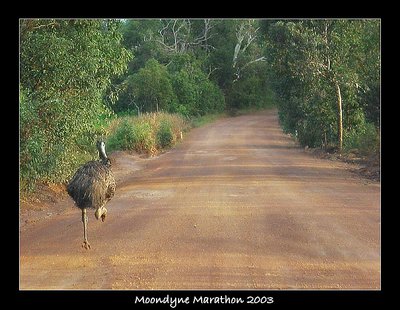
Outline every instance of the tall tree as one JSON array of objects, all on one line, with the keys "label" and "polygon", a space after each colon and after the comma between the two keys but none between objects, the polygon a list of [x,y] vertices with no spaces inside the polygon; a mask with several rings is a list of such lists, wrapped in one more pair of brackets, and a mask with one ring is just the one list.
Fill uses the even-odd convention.
[{"label": "tall tree", "polygon": [[[281,91],[286,95],[284,106],[289,105],[280,115],[292,124],[288,127],[301,134],[304,143],[317,144],[321,141],[326,140],[331,131],[333,118],[328,112],[336,110],[336,138],[338,150],[341,151],[343,144],[344,127],[348,130],[355,130],[364,123],[364,115],[362,106],[359,99],[360,87],[362,80],[360,76],[360,60],[364,56],[363,31],[368,21],[356,20],[307,20],[303,21],[279,21],[268,27],[269,39],[269,58]],[[312,132],[319,131],[309,142],[309,126],[313,126]],[[320,122],[317,126],[313,125],[318,118]],[[331,102],[327,107],[326,102]],[[325,117],[320,118],[324,113]]]},{"label": "tall tree", "polygon": [[25,176],[30,175],[32,179],[39,178],[50,180],[66,180],[80,162],[85,152],[96,152],[84,146],[83,139],[93,139],[96,132],[95,124],[99,114],[107,112],[103,99],[106,89],[111,85],[111,77],[122,73],[126,70],[128,61],[132,58],[132,54],[121,45],[122,36],[119,30],[120,22],[115,20],[87,20],[21,19],[20,24],[20,84],[21,88],[20,109],[20,146],[21,174]]},{"label": "tall tree", "polygon": [[138,73],[131,75],[128,79],[131,86],[132,93],[131,94],[131,99],[138,107],[139,105],[141,111],[154,111],[158,112],[162,109],[166,110],[176,99],[172,87],[169,75],[166,67],[153,58],[147,61],[145,66],[138,71]]},{"label": "tall tree", "polygon": [[264,55],[260,55],[260,50],[258,47],[258,33],[260,28],[258,25],[258,21],[253,19],[249,19],[247,20],[240,20],[235,30],[236,38],[236,42],[235,47],[233,51],[232,66],[235,71],[235,76],[233,82],[235,82],[240,79],[242,71],[250,65],[260,61],[265,61],[266,59]]}]

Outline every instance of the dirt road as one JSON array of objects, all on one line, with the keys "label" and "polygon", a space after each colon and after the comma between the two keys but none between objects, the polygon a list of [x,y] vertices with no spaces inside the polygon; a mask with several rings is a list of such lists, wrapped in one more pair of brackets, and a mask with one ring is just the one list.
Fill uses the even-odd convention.
[{"label": "dirt road", "polygon": [[39,221],[20,226],[20,289],[306,289],[380,289],[380,183],[365,181],[349,171],[344,163],[315,158],[294,145],[291,139],[283,134],[278,124],[276,110],[256,114],[222,119],[212,124],[192,130],[176,148],[154,159],[142,159],[121,153],[115,155],[115,173],[118,180],[116,195],[109,204],[106,222],[96,221],[93,212],[89,213],[88,236],[92,249],[88,251],[82,248],[83,232],[80,210],[74,207],[69,198],[59,203],[59,209],[64,210]]}]

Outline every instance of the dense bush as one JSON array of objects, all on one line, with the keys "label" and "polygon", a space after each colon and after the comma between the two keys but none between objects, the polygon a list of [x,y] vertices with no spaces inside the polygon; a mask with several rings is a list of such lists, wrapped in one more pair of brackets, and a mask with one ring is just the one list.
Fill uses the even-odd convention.
[{"label": "dense bush", "polygon": [[144,153],[152,155],[156,153],[157,149],[156,148],[156,143],[153,132],[154,130],[148,122],[139,121],[135,123],[134,128],[134,134],[133,149],[137,151],[139,153]]},{"label": "dense bush", "polygon": [[215,83],[208,80],[204,79],[201,85],[199,104],[200,107],[198,115],[202,115],[223,112],[226,107],[225,97],[222,91]]},{"label": "dense bush", "polygon": [[173,88],[177,98],[176,103],[170,107],[169,111],[176,113],[180,113],[186,116],[200,116],[209,113],[222,112],[225,108],[225,101],[223,93],[217,85],[208,79],[207,75],[202,71],[200,62],[195,59],[193,55],[187,55],[176,55],[169,66]]},{"label": "dense bush", "polygon": [[122,36],[118,29],[121,22],[108,20],[59,20],[21,19],[20,24],[20,142],[20,177],[23,191],[33,188],[36,181],[61,182],[67,181],[78,165],[96,155],[95,138],[103,130],[96,125],[100,115],[108,113],[103,100],[107,89],[110,85],[112,76],[124,73],[131,55],[121,44]]},{"label": "dense bush", "polygon": [[189,128],[189,125],[182,116],[164,113],[148,113],[144,114],[139,117],[135,116],[128,116],[123,118],[115,119],[110,126],[111,129],[107,141],[109,151],[118,150],[134,150],[140,154],[154,155],[166,148],[170,147],[181,138],[181,134]]},{"label": "dense bush", "polygon": [[201,70],[201,63],[197,61],[193,55],[187,54],[182,55],[174,55],[167,66],[160,63],[153,58],[147,60],[145,66],[126,78],[121,85],[121,91],[118,102],[114,108],[115,111],[136,111],[137,115],[142,112],[151,112],[164,111],[172,113],[178,113],[184,116],[189,117],[224,111],[225,105],[224,95],[217,85],[208,79],[207,75]]},{"label": "dense bush", "polygon": [[362,127],[357,130],[353,130],[346,133],[346,137],[344,145],[344,151],[348,152],[356,150],[362,155],[379,154],[380,150],[380,139],[379,132],[373,123],[365,123]]},{"label": "dense bush", "polygon": [[134,128],[133,124],[127,118],[122,120],[118,126],[117,126],[115,131],[108,139],[107,147],[109,151],[118,150],[127,150],[132,149],[135,141]]},{"label": "dense bush", "polygon": [[156,136],[157,144],[161,149],[166,148],[172,145],[174,139],[172,130],[171,125],[168,121],[164,120],[160,123],[160,124],[158,129],[156,133]]},{"label": "dense bush", "polygon": [[249,70],[243,74],[242,78],[232,84],[227,96],[227,106],[232,109],[261,108],[271,106],[275,104],[273,97],[273,94],[263,71],[264,66],[260,66],[257,70]]},{"label": "dense bush", "polygon": [[62,115],[63,102],[54,100],[51,109],[47,108],[49,102],[44,103],[38,100],[32,99],[32,96],[26,95],[22,95],[20,99],[20,180],[23,193],[34,189],[36,181],[53,182],[61,182],[65,181],[72,175],[79,164],[90,159],[95,152],[94,142],[96,130],[94,127],[89,127],[94,134],[90,136],[86,131],[79,135],[79,131],[70,128],[70,116],[66,113]]},{"label": "dense bush", "polygon": [[361,20],[357,21],[343,20],[300,20],[298,21],[279,21],[270,23],[267,28],[268,38],[268,60],[271,69],[268,75],[272,85],[278,97],[278,103],[280,120],[285,130],[297,136],[301,144],[313,147],[336,145],[339,151],[347,145],[354,144],[357,139],[363,135],[366,119],[379,125],[379,57],[379,22]]}]

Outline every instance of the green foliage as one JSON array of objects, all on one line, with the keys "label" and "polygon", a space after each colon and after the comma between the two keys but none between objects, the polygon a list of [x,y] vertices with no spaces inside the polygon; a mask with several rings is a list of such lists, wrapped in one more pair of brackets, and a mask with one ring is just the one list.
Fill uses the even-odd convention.
[{"label": "green foliage", "polygon": [[129,63],[129,75],[136,73],[140,68],[144,67],[147,61],[152,58],[159,60],[163,60],[165,58],[165,54],[158,44],[152,39],[161,27],[161,20],[157,19],[146,19],[136,20],[130,19],[125,22],[122,29],[124,46],[128,49],[133,51],[136,57]]},{"label": "green foliage", "polygon": [[268,107],[275,104],[271,87],[268,83],[265,74],[265,64],[258,67],[243,74],[242,78],[232,84],[227,96],[227,106],[231,109],[236,109],[257,108]]},{"label": "green foliage", "polygon": [[225,107],[225,101],[222,92],[214,83],[210,81],[201,69],[201,64],[188,55],[183,56],[178,56],[174,57],[169,69],[171,73],[172,85],[177,98],[176,104],[171,106],[169,110],[174,113],[180,113],[186,116],[195,116],[204,115],[208,113],[223,111]]},{"label": "green foliage", "polygon": [[134,132],[134,136],[133,147],[138,153],[142,153],[153,154],[156,152],[156,142],[154,138],[153,129],[150,123],[146,122],[137,122],[135,125]]},{"label": "green foliage", "polygon": [[155,145],[155,141],[153,135],[153,129],[150,123],[145,120],[141,118],[133,117],[125,117],[122,119],[118,120],[118,123],[115,128],[110,134],[107,140],[108,149],[109,151],[122,150],[134,150],[139,153],[154,154],[156,150]]},{"label": "green foliage", "polygon": [[97,154],[94,146],[96,136],[103,131],[98,125],[98,115],[109,114],[103,100],[107,89],[110,85],[112,76],[123,73],[132,55],[121,44],[122,36],[119,31],[119,22],[110,20],[32,20],[20,20],[20,81],[21,85],[20,112],[20,163],[22,183],[33,185],[38,180],[50,182],[62,182],[67,180],[79,164]]},{"label": "green foliage", "polygon": [[173,141],[173,134],[172,130],[171,125],[169,122],[164,120],[160,124],[156,134],[157,144],[161,149],[166,148],[172,145]]},{"label": "green foliage", "polygon": [[344,145],[344,151],[348,152],[356,150],[361,154],[359,155],[364,155],[379,154],[380,150],[380,139],[379,132],[373,123],[365,123],[362,127],[357,130],[352,130],[347,132]]},{"label": "green foliage", "polygon": [[125,103],[120,103],[126,107],[133,109],[134,107],[138,108],[140,112],[150,112],[164,110],[168,108],[176,99],[172,87],[169,75],[167,68],[156,60],[152,58],[147,61],[145,67],[141,68],[138,72],[130,76],[126,80],[126,85],[125,98],[124,96]]},{"label": "green foliage", "polygon": [[[75,170],[80,163],[91,158],[87,148],[80,148],[80,143],[87,138],[86,134],[75,138],[76,143],[70,143],[68,140],[69,126],[68,119],[60,115],[55,114],[56,119],[43,119],[40,113],[41,109],[44,105],[28,96],[21,96],[20,101],[20,179],[23,186],[22,191],[29,191],[33,189],[37,181],[54,182],[61,182],[66,180]],[[59,108],[56,101],[53,108]],[[90,141],[92,145],[94,141]]]},{"label": "green foliage", "polygon": [[152,58],[147,61],[145,67],[141,68],[138,72],[127,77],[124,83],[124,90],[120,96],[120,99],[115,108],[118,111],[130,111],[137,110],[141,112],[167,111],[171,113],[178,113],[184,116],[189,117],[224,110],[225,106],[224,96],[219,88],[212,82],[208,78],[201,68],[201,63],[192,54],[174,55],[171,59],[168,68]]},{"label": "green foliage", "polygon": [[171,79],[174,91],[178,100],[174,104],[169,107],[169,111],[177,113],[181,113],[182,115],[187,116],[197,114],[198,102],[199,95],[198,90],[198,85],[194,84],[194,79],[190,76],[188,72],[183,70],[181,70],[173,74]]},{"label": "green foliage", "polygon": [[43,98],[49,98],[60,92],[63,97],[77,97],[76,91],[86,92],[94,89],[103,90],[110,84],[110,76],[124,73],[127,61],[131,58],[131,54],[119,44],[122,38],[117,29],[119,24],[113,21],[91,20],[56,20],[52,26],[46,26],[51,22],[44,20],[35,29],[30,31],[27,23],[21,22],[21,31],[26,34],[21,39],[21,84],[30,90],[34,91]]},{"label": "green foliage", "polygon": [[380,127],[380,77],[381,57],[380,50],[381,46],[380,41],[380,20],[370,20],[363,25],[360,45],[363,49],[363,52],[359,56],[357,62],[360,72],[360,98],[367,120],[374,123],[376,127]]},{"label": "green foliage", "polygon": [[199,85],[200,89],[199,110],[199,115],[203,115],[211,113],[220,113],[224,111],[226,107],[225,97],[221,89],[214,83],[208,80],[204,79],[203,82]]},{"label": "green foliage", "polygon": [[[185,19],[148,19],[146,20],[128,20],[123,26],[124,42],[127,47],[135,52],[135,58],[130,63],[130,73],[124,80],[119,82],[120,97],[117,103],[113,108],[117,112],[134,110],[143,112],[164,111],[181,114],[187,117],[196,117],[210,113],[218,113],[224,111],[228,106],[247,107],[254,105],[258,107],[263,106],[266,102],[265,97],[270,97],[270,87],[265,83],[267,66],[260,61],[252,62],[257,58],[264,60],[263,56],[264,45],[258,31],[260,21],[249,19],[237,19],[225,20],[209,19],[205,20]],[[172,85],[172,95],[169,88],[168,84]],[[234,56],[238,47],[240,51]],[[238,83],[232,84],[235,78]]]},{"label": "green foliage", "polygon": [[232,65],[233,54],[235,46],[237,40],[235,32],[238,22],[237,20],[227,19],[223,20],[215,20],[214,35],[210,39],[209,44],[214,47],[208,58],[206,60],[207,67],[216,68],[210,78],[222,89],[229,89],[231,83],[234,75],[234,69]]},{"label": "green foliage", "polygon": [[[268,78],[278,97],[279,114],[281,123],[286,131],[297,136],[301,144],[314,147],[337,143],[338,129],[338,103],[337,84],[340,88],[342,101],[344,139],[349,139],[349,132],[362,132],[367,113],[366,107],[372,108],[371,112],[375,117],[379,101],[376,95],[376,91],[371,93],[364,91],[379,88],[379,64],[379,36],[376,31],[376,21],[352,20],[306,20],[304,21],[276,21],[265,26],[268,40],[267,48],[268,62],[271,69]],[[375,31],[373,36],[367,34],[367,29],[371,29],[372,24]],[[367,41],[370,48],[366,49],[366,38],[373,38],[373,42]],[[368,97],[368,93],[373,95],[374,99]],[[362,101],[369,101],[368,105]],[[364,77],[368,75],[371,79]],[[372,61],[371,65],[368,60]]]},{"label": "green foliage", "polygon": [[148,113],[144,114],[139,117],[135,116],[127,116],[115,119],[110,125],[110,133],[107,140],[108,149],[111,151],[118,150],[133,150],[141,154],[154,155],[166,148],[170,147],[176,143],[181,138],[181,134],[188,129],[189,125],[183,117],[179,115],[170,114],[159,112],[161,113]]},{"label": "green foliage", "polygon": [[128,150],[132,149],[135,141],[134,129],[133,124],[127,119],[123,119],[125,120],[122,120],[117,128],[113,134],[108,138],[107,142],[107,146],[109,151],[120,150]]}]

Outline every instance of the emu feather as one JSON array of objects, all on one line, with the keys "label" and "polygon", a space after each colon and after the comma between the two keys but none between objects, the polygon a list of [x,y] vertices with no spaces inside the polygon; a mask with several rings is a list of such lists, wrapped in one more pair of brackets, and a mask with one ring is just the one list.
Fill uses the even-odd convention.
[{"label": "emu feather", "polygon": [[105,145],[103,141],[98,141],[97,146],[99,152],[100,160],[87,162],[77,170],[67,187],[67,192],[75,202],[76,206],[82,210],[82,220],[84,228],[84,236],[83,247],[90,250],[90,245],[87,239],[87,226],[88,218],[86,213],[86,209],[95,209],[95,215],[98,220],[101,217],[104,222],[107,211],[105,207],[106,204],[114,195],[116,187],[115,179],[111,169],[111,162],[107,157],[105,151]]},{"label": "emu feather", "polygon": [[72,179],[67,188],[68,193],[73,199],[79,208],[92,208],[96,209],[105,205],[114,195],[116,185],[112,170],[101,162],[103,161],[91,161],[79,168]]}]

